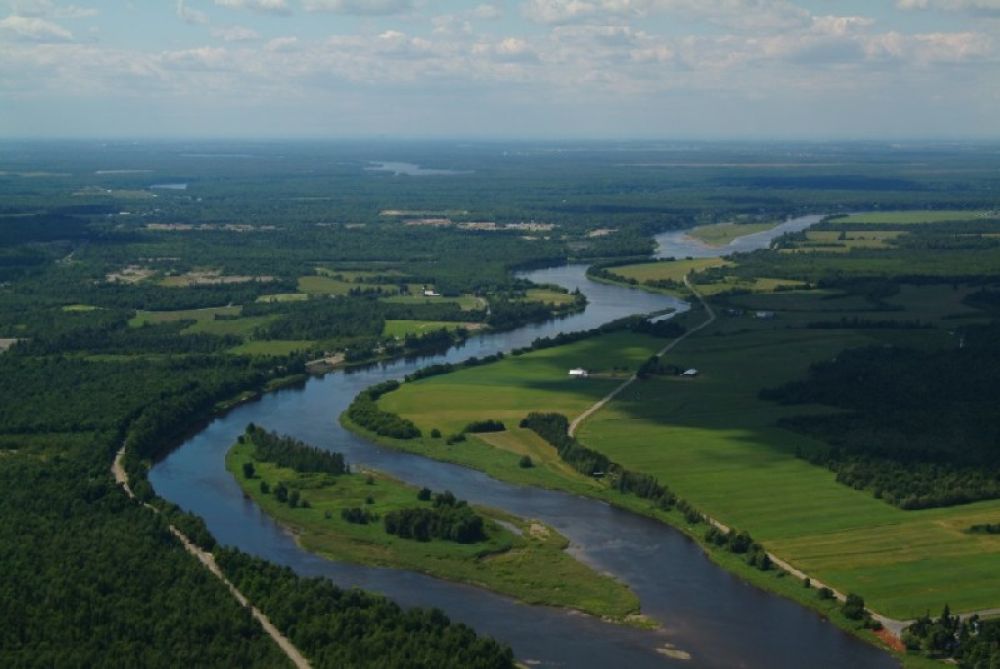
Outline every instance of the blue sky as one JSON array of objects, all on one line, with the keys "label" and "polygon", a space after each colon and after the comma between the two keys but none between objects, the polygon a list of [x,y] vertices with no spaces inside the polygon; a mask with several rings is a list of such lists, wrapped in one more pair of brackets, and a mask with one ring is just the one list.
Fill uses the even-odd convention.
[{"label": "blue sky", "polygon": [[753,139],[786,138],[998,138],[1000,134],[1000,0],[322,0],[0,0],[0,137],[182,136],[187,137],[451,137]]}]

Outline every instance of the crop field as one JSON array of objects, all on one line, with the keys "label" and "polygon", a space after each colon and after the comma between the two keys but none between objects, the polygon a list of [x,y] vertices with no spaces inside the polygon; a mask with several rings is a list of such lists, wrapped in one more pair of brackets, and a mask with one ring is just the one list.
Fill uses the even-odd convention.
[{"label": "crop field", "polygon": [[[502,420],[510,427],[516,427],[521,418],[536,410],[558,411],[571,415],[578,413],[611,390],[630,374],[650,355],[664,345],[664,340],[642,335],[616,333],[509,358],[495,364],[467,369],[407,384],[379,400],[381,408],[412,419],[425,433],[436,427],[446,434],[459,431],[472,420],[490,418]],[[568,369],[584,366],[592,375],[586,379],[569,378]]]},{"label": "crop field", "polygon": [[242,310],[242,306],[232,306],[216,307],[197,309],[166,311],[153,311],[139,310],[129,322],[130,326],[137,327],[147,324],[152,324],[190,320],[200,323],[214,321],[216,316],[238,317]]},{"label": "crop field", "polygon": [[728,222],[697,226],[689,230],[686,234],[713,246],[723,246],[740,237],[772,229],[781,222],[776,220],[767,222],[742,223]]},{"label": "crop field", "polygon": [[[1000,587],[992,573],[1000,556],[1000,536],[967,534],[968,526],[1000,519],[1000,500],[921,511],[904,511],[836,482],[833,472],[795,457],[795,449],[809,439],[774,426],[779,417],[830,410],[823,407],[785,407],[758,399],[758,391],[802,376],[812,362],[831,358],[845,348],[871,344],[950,345],[949,325],[955,317],[976,318],[979,314],[960,302],[969,289],[939,286],[904,287],[887,301],[904,310],[879,313],[879,318],[922,319],[936,324],[930,330],[804,330],[807,321],[831,317],[826,309],[839,302],[845,316],[866,317],[866,300],[829,291],[797,291],[738,297],[752,308],[759,299],[780,310],[775,320],[721,318],[711,329],[682,343],[666,361],[702,371],[698,378],[658,377],[635,384],[581,426],[579,440],[632,470],[651,473],[699,509],[732,526],[746,530],[779,556],[840,590],[861,593],[875,610],[904,620],[948,604],[960,611],[1000,605]],[[608,491],[567,467],[537,435],[514,426],[530,410],[562,412],[572,419],[615,384],[594,376],[582,382],[562,378],[567,368],[580,364],[596,370],[618,367],[623,352],[633,365],[658,347],[659,341],[638,342],[634,336],[617,333],[408,384],[379,400],[382,407],[414,420],[426,435],[435,426],[447,435],[473,420],[498,417],[509,426],[505,432],[470,436],[466,442],[448,446],[443,439],[425,438],[399,444],[404,448],[483,469],[508,480],[551,486],[602,497]],[[527,454],[537,466],[518,472],[515,462]]]},{"label": "crop field", "polygon": [[391,294],[398,292],[398,286],[392,285],[379,285],[354,283],[337,279],[327,276],[314,275],[300,277],[297,283],[298,292],[310,295],[346,295],[353,289],[370,289],[379,288]]},{"label": "crop field", "polygon": [[573,295],[569,293],[543,288],[535,288],[527,290],[523,301],[532,301],[545,303],[558,306],[572,303],[575,299]]},{"label": "crop field", "polygon": [[382,335],[388,337],[396,337],[401,338],[407,335],[421,335],[434,330],[447,329],[452,330],[462,327],[472,330],[481,328],[481,323],[468,323],[449,321],[392,320],[386,320]]},{"label": "crop field", "polygon": [[898,341],[899,335],[889,331],[784,331],[775,323],[774,329],[690,338],[669,355],[670,361],[702,370],[697,379],[657,378],[634,385],[580,427],[579,439],[629,468],[653,474],[696,507],[727,524],[748,531],[771,550],[794,565],[841,590],[861,593],[875,610],[897,618],[911,618],[949,603],[957,611],[1000,606],[1000,586],[993,572],[1000,557],[1000,536],[966,534],[967,526],[1000,516],[1000,500],[924,511],[904,511],[836,482],[834,473],[794,457],[796,447],[808,439],[773,426],[779,416],[805,413],[804,407],[787,408],[757,399],[757,391],[802,376],[810,362],[831,358],[845,347]]},{"label": "crop field", "polygon": [[275,294],[270,294],[262,295],[256,299],[256,302],[265,303],[280,302],[303,301],[309,299],[309,295],[305,293],[277,293]]},{"label": "crop field", "polygon": [[246,317],[231,319],[200,320],[191,326],[183,330],[181,334],[193,334],[197,333],[219,335],[233,335],[246,338],[251,336],[255,330],[275,320],[276,316],[264,316]]},{"label": "crop field", "polygon": [[435,297],[428,297],[421,294],[411,294],[409,295],[395,295],[388,297],[382,299],[386,302],[404,304],[429,304],[452,303],[458,304],[462,310],[469,311],[485,308],[485,300],[473,295],[463,295],[455,297],[447,297],[443,296]]},{"label": "crop field", "polygon": [[[362,508],[381,517],[393,510],[418,507],[430,508],[430,502],[417,501],[417,488],[373,471],[332,477],[325,474],[303,474],[268,463],[253,461],[251,444],[236,444],[227,455],[227,467],[243,488],[270,516],[295,529],[304,548],[336,560],[416,570],[452,580],[475,583],[530,603],[569,607],[621,620],[639,610],[639,600],[625,585],[608,576],[598,574],[566,552],[568,541],[547,525],[477,506],[476,511],[486,518],[487,541],[468,544],[439,540],[420,542],[387,534],[380,519],[367,524],[348,523],[339,514],[345,508]],[[261,479],[273,488],[281,480],[291,489],[298,489],[311,508],[292,508],[259,491]],[[242,467],[245,462],[254,462],[255,479],[246,479]]]},{"label": "crop field", "polygon": [[306,340],[256,340],[246,342],[229,350],[230,353],[241,355],[272,356],[282,356],[309,350],[315,346],[315,342]]},{"label": "crop field", "polygon": [[856,214],[836,218],[831,221],[838,224],[846,223],[851,224],[920,224],[955,221],[962,221],[991,218],[1000,218],[1000,212],[995,211],[945,210],[917,210],[913,211],[875,212]]},{"label": "crop field", "polygon": [[696,273],[711,268],[730,266],[730,262],[720,258],[699,258],[691,259],[646,263],[609,268],[609,272],[628,279],[634,279],[641,283],[646,281],[667,280],[682,282],[685,276],[693,272]]},{"label": "crop field", "polygon": [[806,242],[796,242],[794,248],[782,250],[786,252],[848,252],[853,249],[883,249],[890,248],[888,240],[894,239],[905,233],[898,230],[886,230],[873,229],[869,230],[855,230],[845,231],[842,239],[840,231],[820,230],[811,230],[806,233]]}]

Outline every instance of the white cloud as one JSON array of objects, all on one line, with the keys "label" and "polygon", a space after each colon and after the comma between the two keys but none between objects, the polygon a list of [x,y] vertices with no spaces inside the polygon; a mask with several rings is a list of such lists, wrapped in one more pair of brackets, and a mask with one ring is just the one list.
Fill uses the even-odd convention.
[{"label": "white cloud", "polygon": [[11,3],[12,13],[18,16],[60,19],[78,19],[96,16],[99,12],[93,8],[85,8],[74,5],[59,6],[52,0],[13,0]]},{"label": "white cloud", "polygon": [[584,22],[597,23],[608,23],[644,17],[655,14],[673,14],[688,20],[704,21],[739,31],[785,30],[806,25],[810,16],[808,12],[788,0],[541,0],[527,0],[522,6],[522,13],[532,21],[554,25]]},{"label": "white cloud", "polygon": [[6,34],[17,39],[39,42],[60,42],[71,41],[73,37],[72,33],[55,23],[39,18],[11,15],[0,21],[0,35]]},{"label": "white cloud", "polygon": [[964,11],[977,14],[1000,15],[1000,0],[896,0],[896,6],[901,9],[908,10],[923,10],[932,9],[950,11]]},{"label": "white cloud", "polygon": [[231,26],[229,27],[213,29],[211,33],[213,37],[221,39],[227,42],[240,42],[253,41],[259,39],[260,35],[255,31],[249,28],[241,26]]},{"label": "white cloud", "polygon": [[269,52],[288,52],[294,50],[299,41],[297,37],[291,36],[285,36],[271,39],[264,46],[265,50]]},{"label": "white cloud", "polygon": [[264,13],[287,15],[291,13],[291,9],[288,4],[287,0],[214,0],[214,3],[218,6],[230,9],[246,9]]},{"label": "white cloud", "polygon": [[306,11],[315,12],[331,12],[340,14],[361,15],[390,15],[402,13],[412,10],[414,6],[413,0],[303,0],[303,7]]},{"label": "white cloud", "polygon": [[208,17],[204,12],[189,7],[185,4],[185,0],[177,0],[176,11],[176,15],[184,22],[193,25],[204,25],[209,23]]}]

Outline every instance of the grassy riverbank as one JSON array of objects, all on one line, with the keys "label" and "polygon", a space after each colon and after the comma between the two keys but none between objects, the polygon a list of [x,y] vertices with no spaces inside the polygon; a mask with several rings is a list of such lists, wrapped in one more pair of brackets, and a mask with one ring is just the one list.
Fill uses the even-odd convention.
[{"label": "grassy riverbank", "polygon": [[772,229],[782,222],[774,219],[773,221],[746,223],[727,222],[697,226],[687,231],[687,235],[697,239],[711,246],[724,246],[741,237]]},{"label": "grassy riverbank", "polygon": [[[493,509],[474,508],[486,521],[486,540],[468,544],[439,540],[423,542],[387,534],[380,519],[364,524],[348,522],[340,516],[343,509],[360,508],[382,519],[389,512],[407,508],[430,507],[430,502],[417,500],[418,489],[376,472],[332,476],[325,474],[305,474],[256,460],[252,443],[235,444],[227,455],[226,466],[246,493],[271,516],[294,531],[303,548],[335,560],[420,571],[436,577],[473,584],[533,604],[571,608],[619,622],[643,625],[637,597],[623,584],[584,565],[566,552],[568,541],[551,528],[536,521],[525,520]],[[274,494],[261,493],[261,481],[273,489],[281,482],[310,503],[308,508],[280,503]],[[253,463],[255,477],[247,479],[243,464]]]}]

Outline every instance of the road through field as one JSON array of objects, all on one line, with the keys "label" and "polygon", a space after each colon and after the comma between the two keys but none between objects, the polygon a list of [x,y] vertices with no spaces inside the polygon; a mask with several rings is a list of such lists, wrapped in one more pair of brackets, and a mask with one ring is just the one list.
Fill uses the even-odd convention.
[{"label": "road through field", "polygon": [[[707,316],[706,320],[671,341],[656,354],[658,357],[666,354],[687,338],[708,326],[716,320],[716,314],[712,308],[697,291],[690,282],[688,276],[683,277],[684,283],[705,309]],[[590,416],[599,410],[636,380],[638,374],[634,374],[625,381],[573,420],[570,424],[568,430],[569,436],[574,436],[577,427]]]}]

